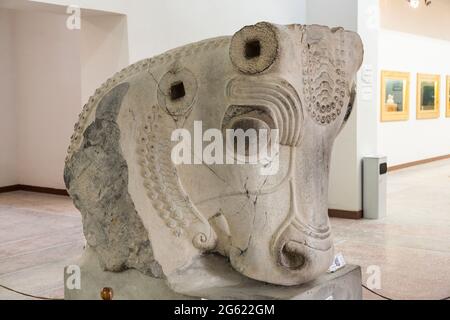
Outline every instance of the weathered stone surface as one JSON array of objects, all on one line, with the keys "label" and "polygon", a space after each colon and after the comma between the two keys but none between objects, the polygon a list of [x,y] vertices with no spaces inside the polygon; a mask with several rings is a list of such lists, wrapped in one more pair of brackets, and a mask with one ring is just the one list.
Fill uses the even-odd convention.
[{"label": "weathered stone surface", "polygon": [[128,268],[134,268],[146,274],[158,277],[162,276],[160,265],[153,259],[152,247],[147,233],[128,193],[128,166],[122,155],[119,143],[120,135],[120,130],[116,122],[123,98],[129,89],[128,83],[123,83],[110,91],[100,102],[97,108],[95,121],[86,128],[82,145],[67,164],[64,173],[65,183],[70,194],[83,217],[84,232],[89,246],[95,249],[105,270],[116,271],[122,271]]},{"label": "weathered stone surface", "polygon": [[[69,148],[65,176],[69,191],[82,214],[87,241],[99,257],[101,264],[108,270],[117,271],[133,268],[150,275],[167,277],[167,282],[181,270],[200,270],[194,266],[199,257],[216,254],[226,257],[220,263],[230,264],[229,271],[255,280],[280,285],[291,286],[309,282],[326,272],[334,256],[327,208],[329,167],[333,142],[351,114],[355,92],[355,75],[362,62],[363,52],[362,42],[357,34],[338,28],[294,25],[282,26],[269,23],[259,23],[244,28],[231,37],[215,38],[175,49],[154,58],[144,60],[123,70],[99,88],[83,110]],[[279,169],[274,175],[261,175],[262,164],[225,165],[200,163],[176,165],[171,161],[172,135],[175,129],[185,128],[194,136],[197,121],[202,121],[202,130],[253,129],[279,130],[279,142],[268,140],[268,144],[278,143]],[[193,151],[195,160],[200,155]]]}]

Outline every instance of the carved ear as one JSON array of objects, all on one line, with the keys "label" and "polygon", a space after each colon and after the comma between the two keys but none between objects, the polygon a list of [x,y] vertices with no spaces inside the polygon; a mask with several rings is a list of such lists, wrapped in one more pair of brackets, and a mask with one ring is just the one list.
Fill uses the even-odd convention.
[{"label": "carved ear", "polygon": [[357,33],[346,31],[341,28],[330,29],[324,26],[313,25],[306,27],[302,39],[303,46],[302,50],[303,80],[304,85],[303,92],[306,102],[306,109],[313,119],[320,125],[327,125],[337,121],[341,121],[345,116],[348,109],[348,102],[351,98],[352,88],[357,70],[359,69],[362,63],[363,55],[363,47],[361,39]]},{"label": "carved ear", "polygon": [[357,32],[345,31],[344,42],[345,40],[345,47],[347,48],[348,56],[348,60],[349,62],[348,66],[351,70],[348,70],[349,74],[355,74],[360,68],[362,64],[364,55],[364,48],[362,40]]}]

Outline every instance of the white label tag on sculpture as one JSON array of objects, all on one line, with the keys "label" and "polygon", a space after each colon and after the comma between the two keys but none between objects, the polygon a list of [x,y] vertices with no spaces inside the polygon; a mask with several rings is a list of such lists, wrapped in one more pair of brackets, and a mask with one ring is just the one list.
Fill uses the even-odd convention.
[{"label": "white label tag on sculpture", "polygon": [[342,253],[337,253],[339,254],[336,254],[332,264],[328,270],[329,273],[333,273],[342,268],[346,265],[346,263]]}]

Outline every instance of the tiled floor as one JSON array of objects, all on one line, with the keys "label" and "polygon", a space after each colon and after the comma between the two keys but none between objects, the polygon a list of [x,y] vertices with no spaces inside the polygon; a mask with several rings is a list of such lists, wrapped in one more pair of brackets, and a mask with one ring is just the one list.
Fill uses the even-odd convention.
[{"label": "tiled floor", "polygon": [[[0,193],[0,284],[34,295],[57,298],[63,298],[63,268],[82,252],[84,241],[80,215],[73,205],[68,197],[25,192]],[[23,297],[0,288],[0,299],[22,299]]]},{"label": "tiled floor", "polygon": [[[388,217],[378,221],[361,220],[359,221],[332,219],[332,224],[337,252],[342,252],[347,262],[362,265],[364,282],[366,282],[372,267],[379,268],[381,277],[381,288],[378,292],[394,299],[436,299],[450,296],[450,159],[391,173],[388,178]],[[84,243],[80,215],[67,197],[21,192],[0,194],[0,283],[34,295],[63,298],[63,267],[81,254]],[[0,299],[18,299],[23,297],[0,288]],[[378,298],[365,290],[364,299],[373,299]]]},{"label": "tiled floor", "polygon": [[[348,263],[361,265],[363,269],[363,279],[365,284],[369,275],[375,269],[367,267],[374,266],[379,267],[381,278],[381,290],[375,291],[394,299],[442,299],[450,296],[450,160],[445,160],[390,173],[388,177],[388,215],[385,219],[374,221],[367,220],[349,221],[338,219],[332,219],[332,224],[337,252],[342,252]],[[376,299],[372,293],[364,292],[365,299]]]}]

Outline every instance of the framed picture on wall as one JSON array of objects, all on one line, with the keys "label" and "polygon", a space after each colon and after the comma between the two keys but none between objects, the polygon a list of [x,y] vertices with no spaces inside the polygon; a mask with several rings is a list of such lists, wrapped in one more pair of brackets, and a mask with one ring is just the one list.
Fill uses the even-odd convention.
[{"label": "framed picture on wall", "polygon": [[381,78],[381,122],[392,121],[400,121],[409,119],[410,78],[410,74],[405,72],[387,71],[382,71]]},{"label": "framed picture on wall", "polygon": [[450,117],[450,76],[447,76],[446,79],[446,84],[447,82],[446,89],[446,117]]},{"label": "framed picture on wall", "polygon": [[440,114],[440,75],[418,74],[417,77],[417,119],[428,119],[439,118]]}]

